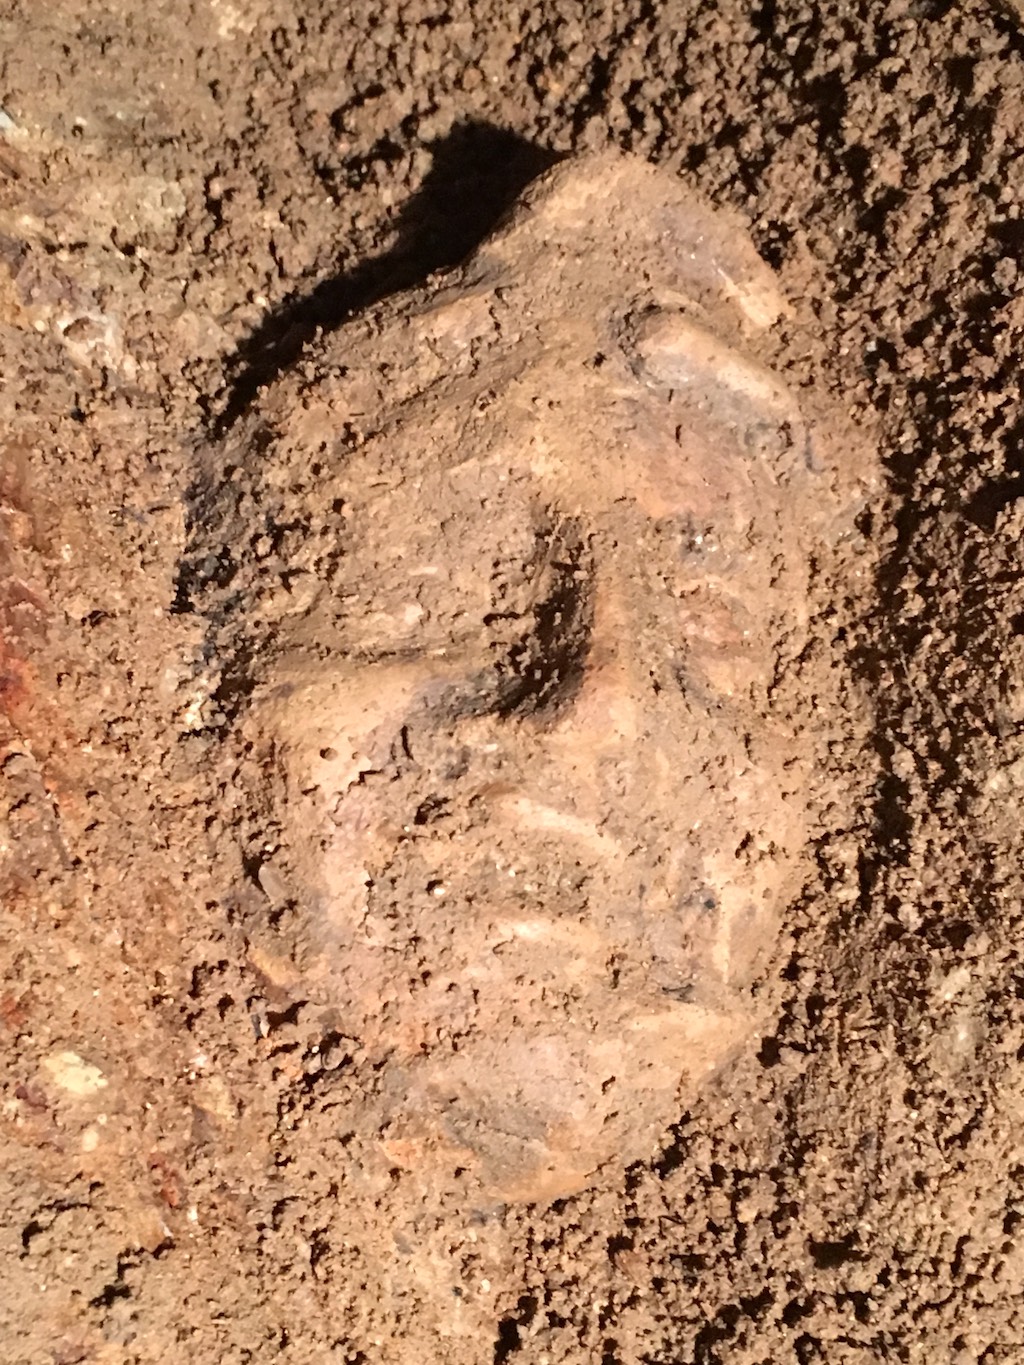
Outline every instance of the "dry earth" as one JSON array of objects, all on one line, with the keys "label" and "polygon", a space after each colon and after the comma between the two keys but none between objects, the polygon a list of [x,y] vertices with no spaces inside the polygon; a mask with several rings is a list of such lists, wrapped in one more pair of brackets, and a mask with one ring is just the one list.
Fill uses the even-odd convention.
[{"label": "dry earth", "polygon": [[[1019,259],[1024,240],[1024,36],[1012,4],[597,4],[308,4],[300,14],[252,0],[138,6],[58,1],[0,8],[0,344],[2,348],[3,794],[0,1164],[3,1357],[14,1362],[596,1362],[626,1365],[1018,1361],[1024,1354],[1024,984],[1020,796],[1024,783],[1024,594],[1017,562],[1024,520]],[[529,179],[567,153],[628,149],[745,221],[792,309],[760,354],[829,437],[836,469],[877,448],[884,476],[849,534],[816,553],[806,519],[790,506],[786,561],[809,573],[807,638],[782,687],[783,715],[809,718],[808,839],[748,1003],[760,1035],[652,1136],[554,1202],[515,1202],[495,1171],[444,1174],[413,1145],[381,1172],[370,1153],[388,1087],[375,1043],[280,964],[300,964],[287,872],[264,860],[268,819],[289,843],[287,803],[258,810],[261,785],[225,760],[242,744],[250,696],[269,685],[243,647],[253,616],[218,612],[196,558],[227,451],[260,455],[250,436],[276,403],[339,378],[359,337],[345,319],[401,315],[395,296],[473,251]],[[645,601],[641,529],[633,557],[615,559],[627,605]],[[393,883],[398,908],[425,871],[420,847]],[[503,794],[521,818],[535,791]]]}]

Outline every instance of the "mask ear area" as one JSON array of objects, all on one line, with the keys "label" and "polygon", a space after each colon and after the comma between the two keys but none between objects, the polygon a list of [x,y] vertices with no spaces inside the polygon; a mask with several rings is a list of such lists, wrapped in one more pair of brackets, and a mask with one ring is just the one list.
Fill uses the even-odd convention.
[{"label": "mask ear area", "polygon": [[664,274],[681,292],[713,314],[726,313],[745,335],[759,333],[794,312],[779,288],[774,272],[759,256],[750,237],[750,227],[733,211],[711,208],[701,197],[678,182],[672,182],[661,207],[651,215],[660,230],[658,245],[664,260]]},{"label": "mask ear area", "polygon": [[679,310],[652,307],[629,316],[624,330],[623,341],[634,374],[651,388],[666,388],[702,406],[718,401],[720,391],[726,405],[738,411],[751,410],[777,420],[792,420],[796,415],[796,405],[786,386],[767,368],[750,358],[702,320]]},{"label": "mask ear area", "polygon": [[756,360],[708,319],[707,314],[649,305],[627,315],[619,331],[619,344],[634,375],[645,387],[665,394],[689,413],[688,423],[712,430],[735,432],[738,451],[757,451],[788,468],[814,471],[808,430],[795,397],[777,375]]}]

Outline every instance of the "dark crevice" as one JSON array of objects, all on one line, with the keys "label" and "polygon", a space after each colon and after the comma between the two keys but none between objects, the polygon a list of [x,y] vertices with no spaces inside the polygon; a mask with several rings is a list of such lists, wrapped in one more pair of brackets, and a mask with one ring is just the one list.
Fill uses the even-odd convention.
[{"label": "dark crevice", "polygon": [[535,608],[534,623],[525,643],[515,646],[501,671],[500,700],[495,711],[502,716],[534,712],[550,706],[557,706],[571,699],[580,686],[585,669],[592,625],[592,605],[589,584],[592,575],[585,569],[583,544],[566,542],[563,536],[563,543],[552,547],[552,569],[556,577],[554,588],[547,598]]}]

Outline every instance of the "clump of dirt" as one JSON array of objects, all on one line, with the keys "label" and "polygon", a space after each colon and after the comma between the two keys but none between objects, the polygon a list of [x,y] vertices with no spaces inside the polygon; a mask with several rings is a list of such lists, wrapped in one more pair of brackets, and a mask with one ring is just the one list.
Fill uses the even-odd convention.
[{"label": "clump of dirt", "polygon": [[238,711],[228,780],[250,794],[245,855],[270,903],[246,928],[252,962],[329,1034],[342,1030],[374,1060],[379,1078],[361,1124],[380,1131],[379,1161],[445,1184],[461,1173],[467,1203],[550,1200],[579,1190],[605,1162],[643,1159],[704,1081],[759,1024],[748,988],[775,944],[781,910],[805,881],[815,701],[785,683],[806,645],[810,566],[852,522],[860,463],[846,450],[841,479],[780,379],[750,356],[751,343],[786,307],[741,228],[641,162],[602,154],[551,171],[462,269],[336,333],[269,389],[224,447],[207,454],[187,577],[212,624],[210,705]]},{"label": "clump of dirt", "polygon": [[[0,291],[3,697],[0,874],[0,1197],[4,1352],[19,1365],[80,1361],[589,1361],[763,1365],[767,1360],[1013,1362],[1024,1341],[1016,1284],[1021,1256],[1022,852],[1017,803],[1024,781],[1019,357],[1024,41],[1013,4],[672,4],[508,5],[461,0],[271,6],[263,0],[198,0],[186,6],[15,2],[0,15]],[[233,611],[210,635],[200,583],[184,574],[195,450],[227,452],[309,377],[310,394],[349,363],[347,319],[471,253],[528,181],[568,153],[629,149],[720,210],[739,210],[795,312],[740,352],[767,367],[811,418],[817,402],[872,436],[888,480],[857,518],[860,532],[811,562],[806,644],[770,699],[780,725],[808,716],[806,884],[781,909],[776,952],[753,982],[750,1017],[770,1022],[673,1122],[659,1154],[603,1167],[585,1190],[549,1204],[465,1202],[479,1171],[439,1181],[437,1160],[379,1168],[379,1140],[359,1119],[389,1070],[341,1016],[325,1029],[326,977],[307,992],[277,977],[281,943],[312,931],[289,907],[283,849],[304,847],[278,799],[254,814],[255,781],[234,762],[284,655]],[[630,574],[656,576],[661,546],[637,516]],[[387,463],[377,437],[354,426],[345,452]],[[503,687],[533,662],[509,629]],[[529,614],[552,593],[509,580]],[[549,691],[531,715],[507,716],[509,734],[538,726]],[[659,336],[628,325],[613,341],[654,346]],[[663,633],[658,618],[638,630],[637,657]],[[389,903],[423,881],[408,861]],[[276,604],[240,577],[269,619]],[[549,528],[575,546],[571,517]]]}]

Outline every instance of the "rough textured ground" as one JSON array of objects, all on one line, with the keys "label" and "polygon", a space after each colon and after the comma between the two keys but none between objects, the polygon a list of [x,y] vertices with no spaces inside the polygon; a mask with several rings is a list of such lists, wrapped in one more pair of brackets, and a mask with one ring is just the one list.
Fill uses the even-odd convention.
[{"label": "rough textured ground", "polygon": [[[253,0],[190,5],[8,4],[0,13],[0,101],[13,126],[0,133],[0,343],[3,349],[3,983],[0,987],[3,1353],[14,1362],[228,1361],[719,1362],[1015,1361],[1022,1355],[1024,963],[1019,795],[1024,783],[1024,601],[1017,561],[1024,514],[1019,385],[1024,38],[1013,5],[525,5],[307,5],[301,15]],[[269,900],[238,849],[246,792],[221,787],[225,724],[194,684],[207,637],[180,573],[197,453],[250,419],[257,390],[296,361],[315,332],[463,257],[532,175],[562,153],[611,145],[636,151],[745,217],[797,314],[777,343],[793,387],[818,394],[878,443],[888,484],[861,516],[859,554],[816,575],[805,676],[822,678],[818,808],[809,879],[787,912],[776,962],[757,989],[768,1029],[665,1135],[659,1152],[550,1207],[468,1208],[410,1170],[381,1184],[362,1167],[354,1122],[374,1064],[251,963],[247,927]]]}]

